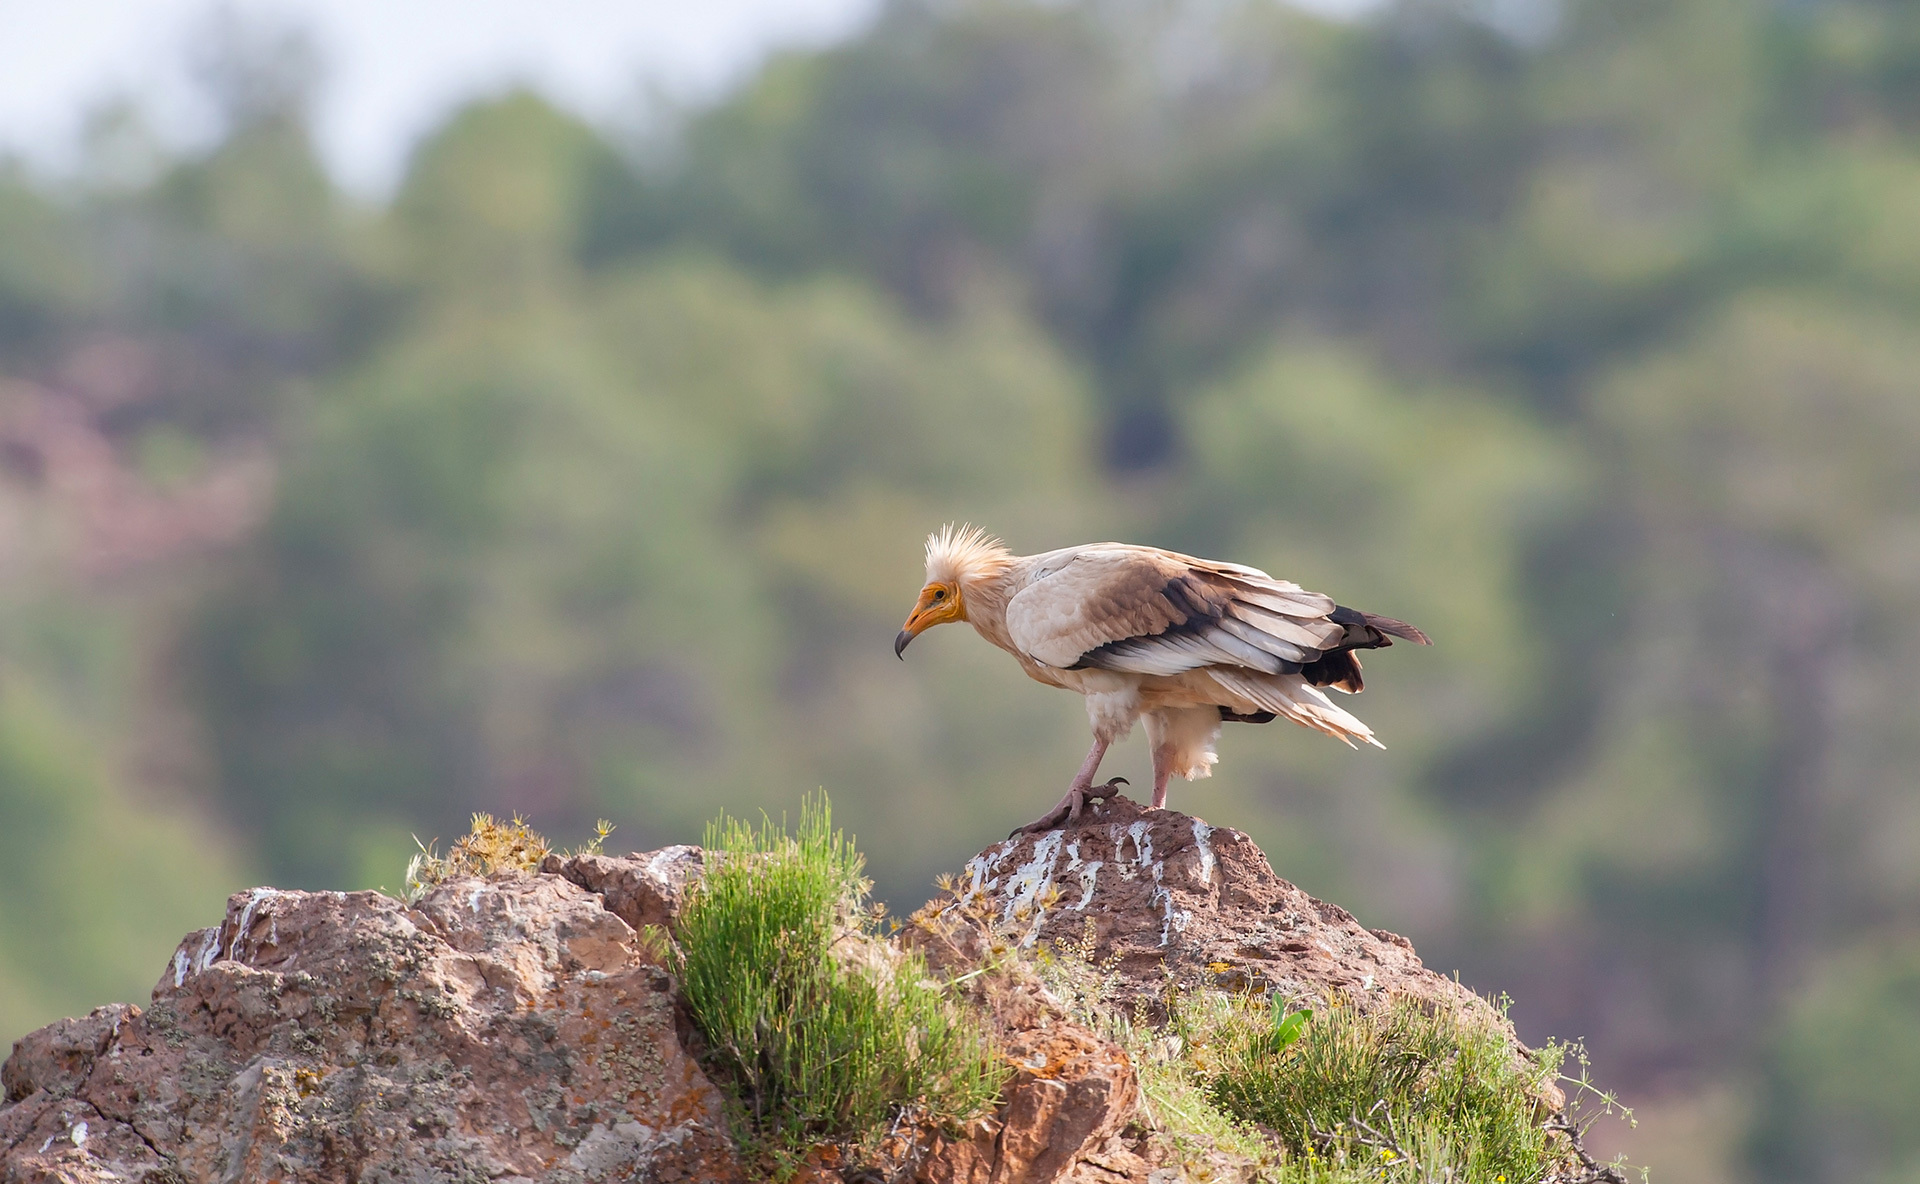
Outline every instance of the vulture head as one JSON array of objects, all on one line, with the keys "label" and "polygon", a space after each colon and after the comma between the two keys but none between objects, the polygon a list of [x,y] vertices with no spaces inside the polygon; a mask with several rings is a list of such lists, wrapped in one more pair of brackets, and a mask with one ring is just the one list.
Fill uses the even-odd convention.
[{"label": "vulture head", "polygon": [[920,633],[936,625],[967,619],[963,594],[959,584],[933,581],[926,584],[921,591],[913,609],[895,640],[894,649],[897,656],[904,657],[904,649]]},{"label": "vulture head", "polygon": [[949,525],[929,536],[926,545],[926,582],[893,647],[897,656],[904,657],[904,650],[916,635],[938,624],[968,620],[967,603],[970,589],[978,590],[983,583],[999,577],[1011,563],[1012,555],[999,540],[976,527]]}]

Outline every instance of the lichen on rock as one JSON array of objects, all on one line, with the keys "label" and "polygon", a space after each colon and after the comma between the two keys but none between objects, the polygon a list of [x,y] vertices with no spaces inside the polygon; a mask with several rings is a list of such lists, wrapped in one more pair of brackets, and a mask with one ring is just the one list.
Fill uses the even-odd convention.
[{"label": "lichen on rock", "polygon": [[0,1180],[477,1180],[481,1179],[719,1181],[742,1178],[721,1118],[720,1096],[678,1040],[672,982],[601,899],[557,875],[448,880],[412,906],[375,893],[256,892],[232,897],[222,925],[185,938],[145,1009],[119,1004],[24,1037],[6,1064],[8,1105],[0,1113]]}]

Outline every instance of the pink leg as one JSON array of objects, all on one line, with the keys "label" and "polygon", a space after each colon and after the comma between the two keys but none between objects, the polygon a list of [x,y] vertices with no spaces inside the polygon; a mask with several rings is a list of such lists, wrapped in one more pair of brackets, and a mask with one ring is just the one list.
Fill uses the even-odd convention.
[{"label": "pink leg", "polygon": [[1171,775],[1171,750],[1156,745],[1152,751],[1153,775],[1153,795],[1151,808],[1160,809],[1165,807],[1168,785]]},{"label": "pink leg", "polygon": [[1116,777],[1099,786],[1093,786],[1093,779],[1109,745],[1108,741],[1096,737],[1087,757],[1072,782],[1067,793],[1055,807],[1035,822],[1014,831],[1009,837],[1022,833],[1039,833],[1057,828],[1064,823],[1078,818],[1087,800],[1111,797],[1118,793],[1118,786],[1128,784],[1125,778]]}]

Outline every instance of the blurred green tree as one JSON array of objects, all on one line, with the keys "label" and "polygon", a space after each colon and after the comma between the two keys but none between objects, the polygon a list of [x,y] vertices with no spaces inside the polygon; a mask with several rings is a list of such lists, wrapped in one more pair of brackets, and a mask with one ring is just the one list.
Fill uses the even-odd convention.
[{"label": "blurred green tree", "polygon": [[[1457,4],[1412,0],[1342,23],[1267,4],[895,0],[846,44],[780,56],[637,156],[528,92],[470,104],[421,145],[393,202],[364,208],[337,195],[304,129],[312,59],[284,33],[232,31],[204,68],[228,130],[208,151],[146,161],[132,113],[97,120],[97,172],[63,189],[10,167],[0,179],[0,567],[11,573],[0,656],[0,832],[49,860],[106,835],[114,893],[193,851],[224,850],[145,914],[162,931],[251,859],[289,885],[390,884],[414,834],[452,834],[470,809],[529,810],[556,833],[611,814],[637,847],[825,784],[862,836],[882,891],[902,900],[1053,795],[1085,743],[1078,703],[1034,687],[960,630],[931,635],[904,666],[888,653],[929,527],[971,517],[1024,550],[1122,536],[1248,561],[1430,629],[1437,648],[1372,655],[1363,710],[1390,750],[1356,755],[1284,728],[1231,730],[1220,775],[1176,790],[1175,804],[1248,828],[1291,876],[1417,938],[1428,959],[1514,995],[1525,1035],[1586,1035],[1610,1079],[1687,1091],[1754,1074],[1757,1171],[1775,1178],[1901,1178],[1913,1150],[1891,1117],[1851,1096],[1837,1066],[1864,1047],[1898,1080],[1903,955],[1920,901],[1920,806],[1911,792],[1920,449],[1920,10],[1888,0],[1579,0],[1517,33]],[[159,954],[45,889],[50,863],[1,880],[4,1024],[84,1002]],[[146,528],[237,471],[275,473],[271,502],[217,536]],[[163,789],[196,792],[208,819],[163,824]],[[136,564],[99,558],[141,532],[174,539]],[[69,941],[58,967],[11,953]],[[175,755],[164,778],[147,769],[154,735]]]}]

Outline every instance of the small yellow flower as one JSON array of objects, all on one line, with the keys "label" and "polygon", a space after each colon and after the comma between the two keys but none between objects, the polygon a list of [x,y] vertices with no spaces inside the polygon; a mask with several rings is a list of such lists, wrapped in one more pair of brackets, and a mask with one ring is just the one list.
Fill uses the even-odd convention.
[{"label": "small yellow flower", "polygon": [[1395,1154],[1391,1148],[1383,1147],[1379,1149],[1382,1159],[1389,1160],[1394,1158]]},{"label": "small yellow flower", "polygon": [[1232,968],[1232,964],[1224,961],[1216,961],[1208,964],[1209,971],[1215,974],[1221,974],[1226,972]]}]

